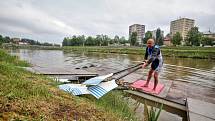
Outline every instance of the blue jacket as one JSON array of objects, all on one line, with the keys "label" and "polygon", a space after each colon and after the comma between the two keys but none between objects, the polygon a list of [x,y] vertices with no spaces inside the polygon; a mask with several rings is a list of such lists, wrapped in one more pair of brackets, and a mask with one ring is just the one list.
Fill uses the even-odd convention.
[{"label": "blue jacket", "polygon": [[148,48],[147,46],[144,59],[147,60],[149,55],[149,59],[147,63],[149,64],[155,60],[155,59],[159,59],[161,63],[162,59],[162,56],[161,51],[158,45],[154,45],[154,46],[151,47],[153,48]]}]

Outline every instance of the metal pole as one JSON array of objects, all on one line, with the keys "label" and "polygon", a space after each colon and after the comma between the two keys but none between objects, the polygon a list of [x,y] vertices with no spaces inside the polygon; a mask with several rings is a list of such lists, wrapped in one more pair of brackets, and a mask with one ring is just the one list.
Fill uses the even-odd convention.
[{"label": "metal pole", "polygon": [[140,66],[136,68],[131,71],[130,71],[127,73],[119,77],[115,78],[116,82],[120,80],[118,79],[120,79],[136,71],[141,68],[143,67],[141,66]]},{"label": "metal pole", "polygon": [[115,75],[116,75],[127,70],[137,67],[143,64],[145,62],[141,62],[143,63],[140,63],[136,65],[130,67],[119,71],[112,74]]}]

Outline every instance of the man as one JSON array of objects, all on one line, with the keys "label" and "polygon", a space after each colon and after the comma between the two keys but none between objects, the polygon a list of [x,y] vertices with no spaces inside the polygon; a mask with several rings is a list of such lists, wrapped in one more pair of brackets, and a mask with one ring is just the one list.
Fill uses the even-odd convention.
[{"label": "man", "polygon": [[[145,56],[145,63],[141,66],[144,68],[150,64],[151,64],[151,67],[149,71],[146,84],[145,83],[144,87],[148,87],[148,85],[154,71],[154,86],[153,91],[157,90],[156,89],[157,83],[158,85],[158,80],[159,72],[160,72],[163,65],[163,61],[161,51],[159,47],[159,46],[154,44],[154,40],[153,39],[149,39],[148,41],[147,39],[147,46]],[[148,57],[149,55],[149,59]]]}]

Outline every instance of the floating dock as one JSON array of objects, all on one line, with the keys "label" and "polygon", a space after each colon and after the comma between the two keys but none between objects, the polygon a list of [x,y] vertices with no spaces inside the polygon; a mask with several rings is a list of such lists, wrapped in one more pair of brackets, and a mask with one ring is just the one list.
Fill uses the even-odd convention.
[{"label": "floating dock", "polygon": [[[191,98],[187,96],[176,95],[180,92],[174,91],[171,92],[170,90],[174,90],[174,86],[172,81],[165,81],[159,83],[163,83],[165,86],[161,93],[157,95],[146,92],[145,92],[138,90],[124,90],[130,97],[138,101],[139,102],[144,103],[144,101],[147,101],[147,105],[148,104],[152,106],[157,106],[154,104],[162,104],[165,106],[162,108],[168,112],[179,115],[181,117],[183,117],[182,121],[215,121],[215,104],[204,101],[202,101],[198,99]],[[132,83],[131,80],[138,80],[142,78],[142,76],[138,74],[131,74],[124,78],[123,78],[125,82],[130,83]]]},{"label": "floating dock", "polygon": [[86,80],[97,76],[99,75],[96,73],[90,72],[85,70],[79,69],[71,69],[67,70],[63,69],[57,69],[55,68],[51,69],[35,67],[28,67],[26,68],[25,69],[33,73],[34,73],[42,75],[47,75],[54,78],[59,79],[66,79],[70,81],[68,82],[75,83],[81,83]]}]

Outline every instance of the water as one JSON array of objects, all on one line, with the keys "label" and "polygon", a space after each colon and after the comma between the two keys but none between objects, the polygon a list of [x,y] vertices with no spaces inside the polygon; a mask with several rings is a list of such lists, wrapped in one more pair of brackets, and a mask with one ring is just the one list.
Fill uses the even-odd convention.
[{"label": "water", "polygon": [[[80,68],[84,66],[88,66],[92,64],[98,68],[102,69],[105,71],[102,73],[106,73],[111,70],[112,71],[120,70],[135,64],[143,60],[143,55],[116,54],[98,53],[76,52],[66,52],[59,50],[28,50],[23,49],[19,50],[11,50],[10,53],[20,56],[21,59],[26,60],[35,66],[38,66],[42,68],[60,68],[67,69]],[[161,79],[168,80],[182,81],[200,85],[208,87],[215,88],[215,60],[200,59],[180,58],[164,57],[164,66],[163,71],[160,75]]]},{"label": "water", "polygon": [[[59,70],[62,69],[66,70],[78,68],[81,68],[85,66],[89,67],[91,65],[95,66],[94,69],[100,74],[106,74],[117,71],[138,63],[144,59],[143,55],[120,54],[106,53],[72,52],[67,52],[60,50],[31,50],[22,49],[18,50],[10,50],[9,52],[14,55],[18,55],[21,59],[26,60],[32,64],[37,67],[44,68],[52,70],[53,69]],[[215,103],[215,60],[202,59],[180,58],[164,57],[164,67],[162,72],[160,75],[160,80],[162,81],[167,80],[172,81],[172,87],[168,94],[169,98],[176,97],[174,98],[179,99],[185,96],[204,100],[210,102]],[[147,70],[143,72],[144,77],[148,76],[147,75]]]}]

